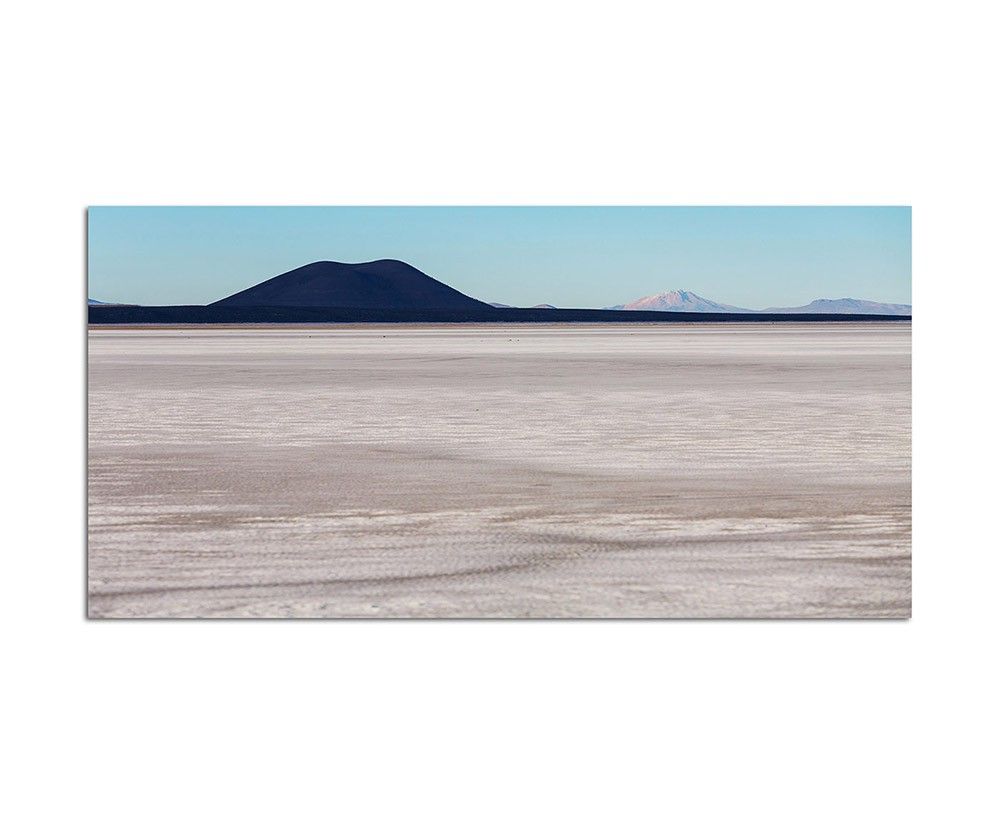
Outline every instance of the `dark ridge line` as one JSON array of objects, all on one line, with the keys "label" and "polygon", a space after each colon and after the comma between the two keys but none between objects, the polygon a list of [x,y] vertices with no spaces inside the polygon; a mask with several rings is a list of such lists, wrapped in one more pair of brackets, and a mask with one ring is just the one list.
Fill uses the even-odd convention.
[{"label": "dark ridge line", "polygon": [[242,307],[213,305],[205,306],[154,306],[92,305],[88,307],[88,322],[92,325],[119,324],[249,324],[344,323],[541,323],[566,322],[627,323],[634,322],[672,323],[853,322],[911,321],[911,315],[829,314],[798,313],[788,314],[760,313],[699,313],[590,309],[406,309],[384,308],[367,309],[324,307]]}]

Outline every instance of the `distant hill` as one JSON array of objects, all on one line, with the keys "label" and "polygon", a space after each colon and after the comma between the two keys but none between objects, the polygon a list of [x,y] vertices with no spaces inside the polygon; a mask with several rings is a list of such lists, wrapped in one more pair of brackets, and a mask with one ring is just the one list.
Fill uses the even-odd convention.
[{"label": "distant hill", "polygon": [[387,259],[355,264],[326,261],[315,262],[284,273],[211,304],[217,307],[287,307],[373,309],[489,309],[489,305],[467,296],[427,275],[405,262]]},{"label": "distant hill", "polygon": [[538,309],[555,309],[558,308],[550,304],[545,303],[539,304],[529,308]]},{"label": "distant hill", "polygon": [[912,315],[912,305],[882,303],[850,298],[839,299],[817,299],[804,306],[783,308],[770,308],[761,311],[772,313],[798,314],[803,313],[844,314]]},{"label": "distant hill", "polygon": [[715,302],[702,297],[692,292],[684,290],[673,290],[637,299],[632,302],[606,308],[617,310],[690,312],[733,313],[747,313],[753,311]]},{"label": "distant hill", "polygon": [[135,304],[124,304],[116,302],[99,301],[94,299],[88,298],[87,303],[88,306],[130,306]]},{"label": "distant hill", "polygon": [[494,308],[515,308],[510,305],[494,302],[489,302],[488,305]]}]

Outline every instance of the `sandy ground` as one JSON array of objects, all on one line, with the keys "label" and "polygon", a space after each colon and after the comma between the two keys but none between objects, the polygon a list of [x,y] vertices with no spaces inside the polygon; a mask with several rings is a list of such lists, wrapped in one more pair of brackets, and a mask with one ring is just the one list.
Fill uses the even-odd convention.
[{"label": "sandy ground", "polygon": [[676,326],[525,325],[93,329],[89,332],[89,612],[91,616],[224,617],[904,617],[910,614],[910,323]]}]

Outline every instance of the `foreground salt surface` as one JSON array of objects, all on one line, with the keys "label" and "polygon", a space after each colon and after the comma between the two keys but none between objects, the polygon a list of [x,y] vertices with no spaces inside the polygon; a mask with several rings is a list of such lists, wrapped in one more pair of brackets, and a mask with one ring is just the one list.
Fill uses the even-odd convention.
[{"label": "foreground salt surface", "polygon": [[910,324],[767,325],[349,326],[318,328],[102,328],[89,331],[89,611],[92,616],[749,617],[903,617],[910,612]]}]

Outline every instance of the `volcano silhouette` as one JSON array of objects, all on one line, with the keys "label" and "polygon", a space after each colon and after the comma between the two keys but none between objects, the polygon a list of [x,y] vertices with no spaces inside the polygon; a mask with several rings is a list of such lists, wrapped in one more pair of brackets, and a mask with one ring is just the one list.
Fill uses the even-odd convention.
[{"label": "volcano silhouette", "polygon": [[490,309],[489,305],[474,299],[425,274],[407,263],[397,260],[386,259],[357,264],[322,261],[311,263],[276,276],[256,285],[215,302],[211,306],[240,307],[291,307],[385,309]]}]

